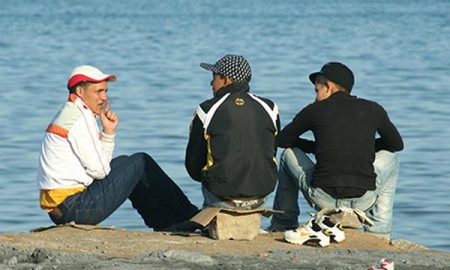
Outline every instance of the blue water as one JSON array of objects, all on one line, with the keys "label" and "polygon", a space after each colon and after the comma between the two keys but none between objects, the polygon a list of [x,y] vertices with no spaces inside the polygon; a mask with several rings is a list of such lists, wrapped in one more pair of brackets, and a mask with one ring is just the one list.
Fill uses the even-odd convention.
[{"label": "blue water", "polygon": [[[152,1],[136,0],[82,1],[20,0],[12,1],[0,0],[0,232],[18,232],[52,224],[47,216],[38,206],[38,193],[35,183],[38,153],[45,128],[55,113],[67,98],[66,79],[73,67],[88,63],[118,75],[118,81],[110,86],[111,107],[120,115],[120,127],[115,155],[144,151],[152,155],[198,206],[202,203],[199,185],[188,177],[183,162],[189,126],[196,104],[211,96],[209,82],[212,75],[199,67],[199,62],[213,62],[226,53],[242,54],[250,61],[253,70],[252,92],[276,100],[281,109],[282,125],[286,125],[301,108],[313,100],[314,91],[306,76],[329,61],[342,61],[352,68],[356,76],[355,94],[378,102],[383,105],[403,136],[406,149],[399,154],[402,163],[394,211],[393,238],[406,239],[437,249],[450,250],[450,184],[450,97],[449,90],[450,78],[450,1],[444,1],[299,1]],[[136,230],[149,230],[127,202],[102,224]],[[301,222],[308,218],[309,208],[301,198]],[[267,206],[271,207],[272,195]]]}]

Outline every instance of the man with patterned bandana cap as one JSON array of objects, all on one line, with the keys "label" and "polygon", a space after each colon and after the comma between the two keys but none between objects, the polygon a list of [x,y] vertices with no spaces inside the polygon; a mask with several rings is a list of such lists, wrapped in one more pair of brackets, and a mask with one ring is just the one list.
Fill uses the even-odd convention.
[{"label": "man with patterned bandana cap", "polygon": [[[40,155],[37,181],[40,192],[40,207],[47,211],[52,221],[56,224],[74,222],[78,224],[97,224],[103,221],[119,207],[126,199],[130,199],[134,208],[138,211],[147,226],[159,231],[183,223],[199,211],[150,156],[144,153],[137,153],[130,156],[119,156],[113,159],[114,141],[119,118],[110,108],[107,97],[108,83],[116,80],[116,76],[104,73],[95,67],[85,65],[74,68],[68,82],[69,99],[56,115],[46,131]],[[97,124],[98,116],[103,128],[101,133]]]},{"label": "man with patterned bandana cap", "polygon": [[[300,211],[298,205],[298,194],[300,190],[311,207],[320,210],[326,208],[332,209],[343,207],[363,210],[374,223],[372,227],[365,227],[366,231],[390,240],[394,197],[399,171],[399,162],[395,152],[403,149],[403,141],[397,129],[390,120],[386,111],[377,103],[350,95],[354,82],[353,72],[342,63],[331,62],[324,65],[320,71],[310,74],[309,79],[315,85],[316,100],[301,110],[289,124],[283,128],[277,138],[278,147],[286,148],[281,155],[277,189],[274,200],[274,210],[284,210],[284,214],[273,214],[270,230],[281,230],[292,229],[298,226],[298,216]],[[298,137],[311,130],[314,136],[314,142]],[[315,164],[306,153],[314,154],[316,162]]]},{"label": "man with patterned bandana cap", "polygon": [[202,191],[204,198],[203,207],[212,206],[227,208],[252,209],[262,206],[267,195],[273,191],[276,183],[276,150],[275,139],[279,126],[278,108],[275,103],[267,99],[255,96],[249,92],[249,83],[251,79],[251,69],[244,57],[237,55],[226,55],[214,64],[201,63],[201,67],[212,72],[213,78],[211,82],[213,93],[213,98],[205,101],[198,106],[192,123],[186,153],[185,165],[189,174],[193,179],[202,183]]}]

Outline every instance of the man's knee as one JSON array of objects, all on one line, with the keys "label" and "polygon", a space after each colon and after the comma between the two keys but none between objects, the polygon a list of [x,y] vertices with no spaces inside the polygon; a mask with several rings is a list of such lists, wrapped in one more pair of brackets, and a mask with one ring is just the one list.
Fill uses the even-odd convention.
[{"label": "man's knee", "polygon": [[299,149],[291,148],[287,148],[283,150],[280,160],[282,164],[289,164],[291,163],[298,164],[300,159],[299,156],[305,154]]},{"label": "man's knee", "polygon": [[281,156],[281,166],[300,169],[307,174],[309,174],[313,172],[315,164],[310,160],[306,153],[301,150],[302,149],[294,148],[288,148],[283,151],[283,152]]},{"label": "man's knee", "polygon": [[286,148],[288,149],[284,149],[281,154],[280,160],[282,163],[286,162],[289,158],[290,155],[293,155],[293,152],[291,148]]},{"label": "man's knee", "polygon": [[399,167],[399,159],[397,155],[395,153],[384,150],[381,150],[376,153],[374,164],[375,169],[382,169],[380,170],[387,168],[398,169]]},{"label": "man's knee", "polygon": [[135,153],[129,157],[132,159],[133,159],[133,161],[144,166],[147,164],[145,163],[155,163],[154,159],[149,155],[147,153],[141,152],[137,152],[139,153]]}]

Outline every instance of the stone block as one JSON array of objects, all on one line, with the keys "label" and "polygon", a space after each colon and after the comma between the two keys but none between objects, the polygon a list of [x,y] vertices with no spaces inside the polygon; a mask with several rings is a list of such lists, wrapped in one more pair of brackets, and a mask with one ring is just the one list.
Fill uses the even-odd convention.
[{"label": "stone block", "polygon": [[261,215],[258,213],[250,213],[224,212],[219,212],[216,216],[208,226],[210,236],[214,239],[221,240],[226,240],[230,239],[237,240],[251,240],[256,237],[259,233],[260,229],[260,223]]},{"label": "stone block", "polygon": [[250,240],[254,238],[259,234],[260,228],[260,224],[261,214],[267,217],[275,213],[283,212],[264,208],[259,208],[250,210],[230,209],[226,209],[214,207],[207,207],[201,211],[190,220],[197,223],[204,227],[208,227],[209,234],[213,239],[222,240],[226,240],[230,239],[237,240]]}]

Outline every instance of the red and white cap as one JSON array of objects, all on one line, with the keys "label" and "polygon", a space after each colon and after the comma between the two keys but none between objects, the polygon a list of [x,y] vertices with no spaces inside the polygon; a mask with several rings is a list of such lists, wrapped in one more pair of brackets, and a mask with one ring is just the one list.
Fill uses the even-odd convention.
[{"label": "red and white cap", "polygon": [[84,65],[74,68],[69,78],[68,83],[68,88],[70,88],[83,81],[97,83],[105,81],[116,81],[116,76],[111,74],[106,74],[101,71],[97,68],[89,65]]}]

